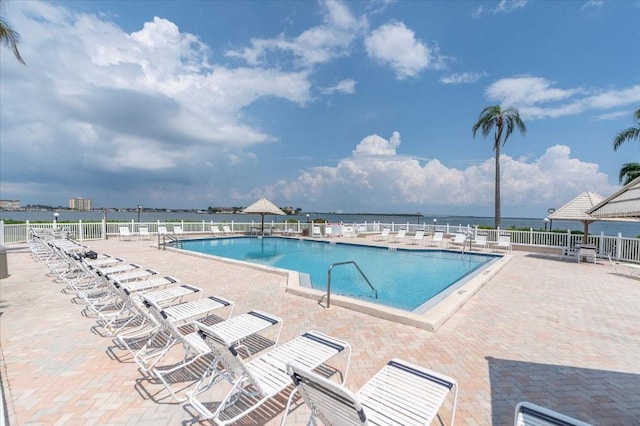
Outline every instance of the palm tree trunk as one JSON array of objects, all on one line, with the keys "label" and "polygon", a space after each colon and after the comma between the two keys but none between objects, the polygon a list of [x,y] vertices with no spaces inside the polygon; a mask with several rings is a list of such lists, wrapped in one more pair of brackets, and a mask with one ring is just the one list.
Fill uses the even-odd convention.
[{"label": "palm tree trunk", "polygon": [[495,203],[495,214],[494,223],[497,230],[501,225],[501,202],[500,179],[500,143],[499,139],[495,145]]}]

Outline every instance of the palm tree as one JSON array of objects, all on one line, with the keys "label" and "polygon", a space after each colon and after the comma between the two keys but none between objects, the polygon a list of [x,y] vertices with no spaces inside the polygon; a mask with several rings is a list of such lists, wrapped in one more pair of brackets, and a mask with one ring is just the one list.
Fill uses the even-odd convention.
[{"label": "palm tree", "polygon": [[495,228],[500,227],[501,223],[500,177],[500,151],[502,146],[505,145],[507,140],[516,127],[522,135],[526,134],[526,126],[520,117],[517,109],[513,108],[502,110],[498,104],[484,108],[481,113],[478,120],[474,125],[472,129],[474,138],[477,131],[481,129],[483,137],[487,137],[492,130],[495,130],[494,137],[495,165]]},{"label": "palm tree", "polygon": [[613,140],[613,147],[614,151],[617,151],[621,144],[629,140],[638,139],[640,140],[640,107],[634,113],[634,117],[638,122],[636,126],[628,128],[619,132]]},{"label": "palm tree", "polygon": [[621,168],[619,174],[619,181],[622,185],[626,185],[632,181],[640,176],[640,163],[625,163]]},{"label": "palm tree", "polygon": [[[0,16],[0,43],[12,50],[15,56],[20,63],[25,64],[25,63],[19,52],[17,45],[20,37],[18,33],[12,29],[4,18],[5,17]],[[5,4],[0,0],[0,12],[1,12]]]}]

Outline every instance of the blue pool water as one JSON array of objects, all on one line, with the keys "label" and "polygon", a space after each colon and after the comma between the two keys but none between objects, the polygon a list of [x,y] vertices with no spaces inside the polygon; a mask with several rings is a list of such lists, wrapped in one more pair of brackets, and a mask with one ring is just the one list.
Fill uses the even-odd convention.
[{"label": "blue pool water", "polygon": [[336,266],[333,270],[331,280],[332,294],[340,294],[409,311],[413,311],[460,280],[468,276],[498,256],[487,254],[473,254],[439,250],[389,250],[385,248],[330,243],[287,238],[270,238],[237,237],[202,240],[188,240],[182,242],[183,249],[191,251],[292,270],[309,274],[313,289],[326,290],[328,268],[335,262],[355,261],[377,290],[379,299],[373,299],[373,292],[353,265]]}]

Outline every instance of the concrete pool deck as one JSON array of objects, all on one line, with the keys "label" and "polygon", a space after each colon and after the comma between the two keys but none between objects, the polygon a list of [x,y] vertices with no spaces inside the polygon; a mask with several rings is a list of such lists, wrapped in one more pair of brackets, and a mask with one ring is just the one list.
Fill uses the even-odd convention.
[{"label": "concrete pool deck", "polygon": [[[100,253],[109,253],[205,289],[205,293],[222,295],[236,302],[234,315],[258,308],[284,318],[281,344],[307,330],[316,329],[350,342],[353,352],[346,387],[357,390],[392,357],[402,358],[456,378],[460,389],[455,423],[465,425],[505,425],[513,423],[513,411],[518,401],[527,400],[598,425],[640,424],[640,279],[614,275],[613,267],[601,259],[597,265],[560,260],[556,257],[514,250],[510,261],[434,333],[333,305],[328,311],[316,301],[286,292],[286,277],[261,270],[150,247],[149,241],[88,241],[87,246]],[[45,265],[33,260],[28,252],[9,246],[8,261],[9,277],[0,281],[0,306],[1,376],[9,424],[192,424],[194,410],[187,404],[173,403],[162,386],[145,380],[136,367],[113,342],[95,329],[95,319],[82,316],[82,306],[72,302],[59,283],[53,283]],[[278,425],[283,413],[283,401],[278,399],[244,419],[244,424]],[[287,424],[304,425],[309,411],[301,405],[290,414]]]}]

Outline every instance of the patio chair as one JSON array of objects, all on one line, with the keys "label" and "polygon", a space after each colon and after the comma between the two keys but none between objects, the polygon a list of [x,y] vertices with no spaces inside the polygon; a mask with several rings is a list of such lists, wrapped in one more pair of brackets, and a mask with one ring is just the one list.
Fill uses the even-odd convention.
[{"label": "patio chair", "polygon": [[428,242],[429,246],[433,247],[437,246],[441,246],[444,236],[444,232],[440,231],[436,231]]},{"label": "patio chair", "polygon": [[377,235],[374,237],[374,241],[387,241],[389,237],[390,232],[390,228],[383,228],[381,234]]},{"label": "patio chair", "polygon": [[129,271],[133,269],[138,269],[142,267],[138,264],[132,263],[127,263],[122,262],[112,265],[112,264],[102,267],[98,266],[92,268],[98,275],[104,277]]},{"label": "patio chair", "polygon": [[597,251],[595,247],[591,246],[587,246],[581,245],[578,250],[577,257],[578,264],[584,260],[588,262],[593,262],[595,265],[597,262]]},{"label": "patio chair", "polygon": [[128,227],[124,226],[120,226],[119,229],[118,239],[121,241],[131,241],[135,239],[136,235],[131,232]]},{"label": "patio chair", "polygon": [[406,232],[408,232],[404,229],[400,229],[397,233],[396,235],[390,237],[389,242],[393,243],[400,242],[404,242],[404,241],[406,237]]},{"label": "patio chair", "polygon": [[222,236],[223,234],[220,230],[218,225],[211,225],[210,229],[211,233],[211,236],[215,237]]},{"label": "patio chair", "polygon": [[[295,361],[311,369],[315,369],[340,353],[347,353],[347,359],[343,382],[348,370],[351,352],[350,345],[346,342],[316,331],[309,331],[245,363],[227,340],[210,328],[198,326],[200,335],[211,349],[216,358],[198,382],[194,391],[187,393],[190,404],[196,409],[202,419],[212,419],[216,424],[223,425],[235,422],[261,406],[269,400],[281,394],[291,386],[291,379],[287,373],[287,364]],[[225,379],[233,385],[224,398],[212,408],[212,403],[202,402],[203,395],[221,379]],[[289,394],[286,410],[288,410],[294,391]],[[225,370],[220,370],[218,363],[223,366]]]},{"label": "patio chair", "polygon": [[333,228],[330,226],[326,226],[325,229],[325,237],[330,238],[335,236],[334,231],[333,233]]},{"label": "patio chair", "polygon": [[182,227],[183,226],[175,225],[173,227],[173,234],[175,234],[177,236],[181,235],[185,232],[184,231]]},{"label": "patio chair", "polygon": [[475,247],[486,248],[487,246],[487,242],[488,236],[485,234],[478,234],[472,241],[472,246]]},{"label": "patio chair", "polygon": [[312,236],[315,237],[322,237],[322,233],[321,228],[320,226],[315,226],[315,224],[312,228]]},{"label": "patio chair", "polygon": [[454,240],[449,241],[449,246],[465,248],[464,247],[467,241],[467,235],[463,233],[456,233],[453,239]]},{"label": "patio chair", "polygon": [[230,235],[232,232],[231,227],[228,225],[223,225],[223,234],[226,236]]},{"label": "patio chair", "polygon": [[140,226],[138,231],[138,236],[140,240],[151,240],[152,236],[149,230],[148,226]]},{"label": "patio chair", "polygon": [[296,363],[288,363],[288,372],[307,406],[311,408],[311,416],[307,424],[316,424],[318,419],[325,425],[395,425],[399,426],[422,425],[430,425],[449,395],[453,391],[450,425],[454,423],[458,388],[456,381],[449,377],[399,359],[392,359],[358,391],[354,394],[346,388],[311,371],[306,367]]},{"label": "patio chair", "polygon": [[141,294],[161,307],[182,303],[187,296],[201,294],[200,288],[184,284],[180,286],[177,279],[169,276],[162,277],[156,276],[149,279],[119,283],[114,283],[120,292],[120,296],[123,301],[121,309],[115,313],[103,314],[98,322],[109,335],[116,335],[125,331],[129,334],[141,330],[149,322],[150,318],[141,298]]},{"label": "patio chair", "polygon": [[424,240],[424,231],[416,231],[415,235],[407,240],[408,243],[412,245],[421,244]]},{"label": "patio chair", "polygon": [[[225,308],[230,308],[228,315],[232,312],[234,303],[226,299],[216,296],[211,296],[163,308],[143,294],[142,299],[144,305],[148,309],[149,315],[153,317],[159,326],[148,338],[144,346],[137,350],[133,350],[129,345],[126,339],[119,337],[120,343],[132,353],[135,361],[144,372],[149,371],[178,340],[172,332],[172,328],[185,324],[197,319],[208,318],[215,312]],[[217,322],[225,319],[218,316]]]},{"label": "patio chair", "polygon": [[[276,326],[275,337],[271,344],[277,345],[282,327],[282,319],[269,313],[258,311],[251,311],[209,326],[197,321],[192,324],[196,330],[207,328],[214,331],[226,341],[230,343],[236,351],[243,349],[248,356],[252,355],[249,345],[245,344],[248,340],[267,329]],[[174,399],[179,402],[185,402],[187,397],[180,399],[170,385],[168,378],[196,363],[204,356],[211,353],[211,350],[196,331],[184,335],[179,328],[162,318],[163,325],[166,329],[171,331],[172,336],[177,342],[181,343],[184,351],[184,357],[182,361],[174,365],[164,366],[157,366],[159,359],[154,362],[155,366],[150,372],[162,383]]]},{"label": "patio chair", "polygon": [[343,226],[342,229],[342,235],[345,237],[355,237],[356,235],[356,233],[353,227],[354,226]]},{"label": "patio chair", "polygon": [[619,272],[619,268],[627,268],[627,275],[632,276],[636,274],[640,274],[640,264],[626,263],[613,260],[610,252],[607,256],[609,261],[611,265],[614,269],[616,275],[621,275],[624,273]]},{"label": "patio chair", "polygon": [[514,426],[591,426],[590,424],[540,406],[524,401],[526,402],[520,402],[516,407],[515,411]]},{"label": "patio chair", "polygon": [[166,226],[158,226],[158,234],[161,235],[167,235],[169,233]]},{"label": "patio chair", "polygon": [[510,252],[512,248],[511,240],[511,236],[509,235],[500,235],[497,237],[497,241],[496,243],[493,247],[497,249],[502,249],[506,251],[506,252]]}]

